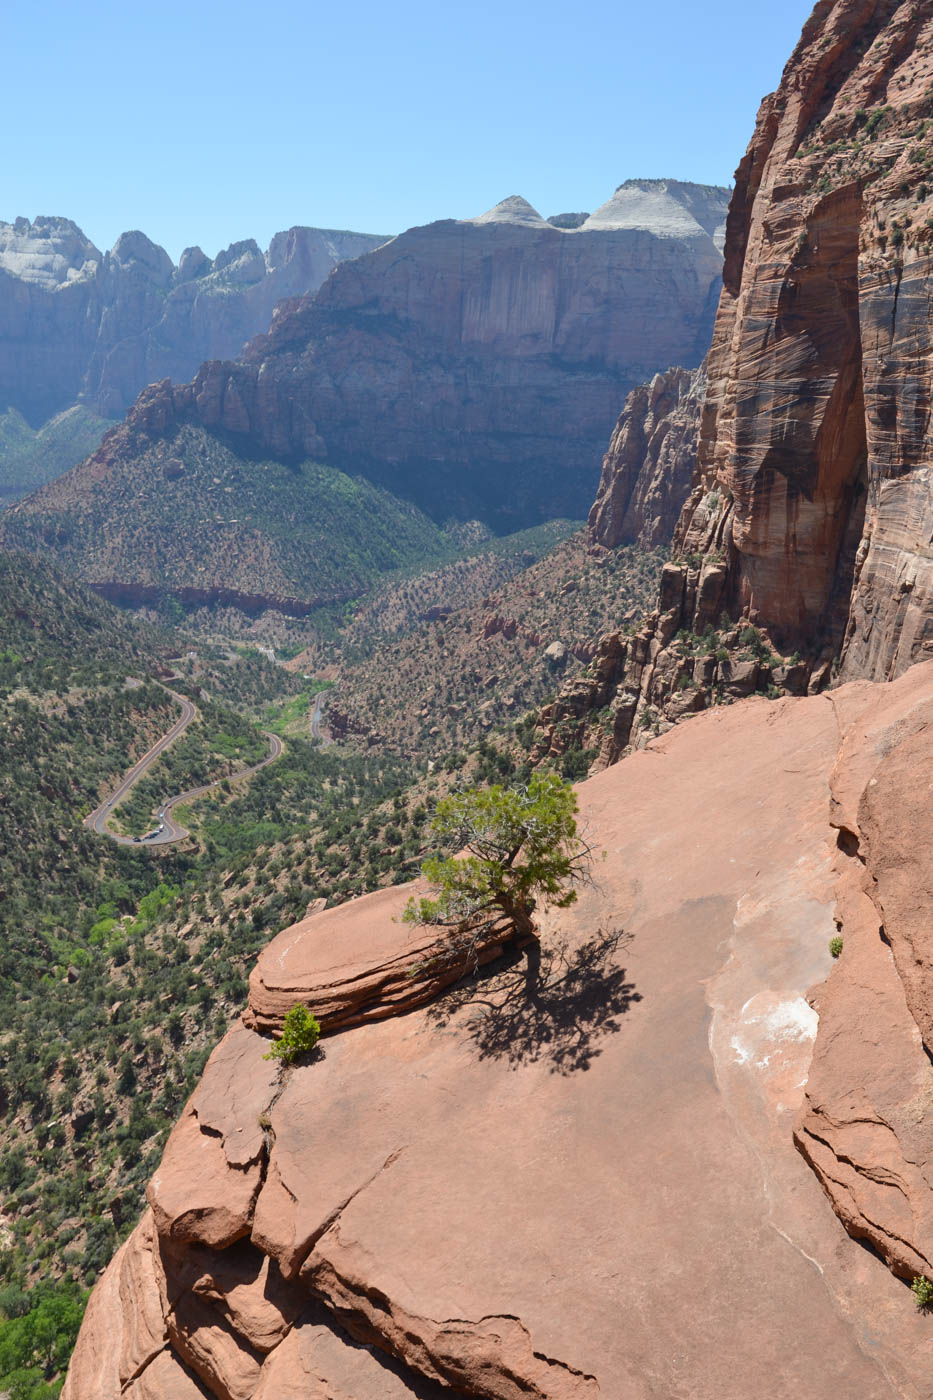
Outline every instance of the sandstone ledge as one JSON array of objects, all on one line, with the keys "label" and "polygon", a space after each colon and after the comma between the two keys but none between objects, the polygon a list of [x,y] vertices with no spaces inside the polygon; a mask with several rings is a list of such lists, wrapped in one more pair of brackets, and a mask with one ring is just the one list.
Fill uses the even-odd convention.
[{"label": "sandstone ledge", "polygon": [[[217,1048],[153,1179],[148,1216],[97,1287],[75,1355],[66,1400],[238,1399],[434,1400],[453,1391],[484,1400],[648,1400],[685,1392],[699,1400],[767,1393],[769,1400],[891,1400],[924,1394],[933,1340],[901,1284],[875,1257],[851,1246],[820,1189],[821,1181],[851,1232],[874,1240],[899,1272],[921,1271],[929,1252],[921,1044],[860,862],[837,847],[827,783],[848,735],[872,734],[878,762],[851,762],[866,786],[919,730],[913,721],[933,703],[933,666],[884,688],[860,684],[823,697],[747,702],[701,715],[580,787],[581,812],[606,859],[576,906],[547,922],[526,956],[508,954],[431,1005],[365,1020],[323,1040],[317,1056],[285,1073],[262,1057],[269,1040],[240,1022]],[[306,921],[269,945],[258,988],[281,1001],[349,984],[405,956],[417,931],[392,920],[408,893],[396,888]],[[864,959],[852,923],[842,961],[832,965],[833,881],[845,874],[859,908]],[[873,706],[894,704],[915,719],[879,726]],[[815,1017],[804,996],[832,971],[814,998],[822,1019],[811,1073]],[[797,1119],[818,1177],[794,1149],[791,1127]],[[847,975],[852,994],[834,1000]]]},{"label": "sandstone ledge", "polygon": [[933,881],[933,785],[933,701],[928,684],[933,667],[925,663],[885,688],[845,687],[841,711],[849,720],[832,779],[832,816],[847,836],[839,853],[836,919],[844,949],[827,982],[811,998],[821,1018],[804,1106],[796,1127],[796,1144],[816,1172],[847,1231],[871,1244],[899,1277],[933,1276],[933,1015]]},{"label": "sandstone ledge", "polygon": [[380,890],[343,905],[313,914],[279,934],[262,952],[250,978],[248,1007],[242,1020],[252,1030],[280,1032],[285,1015],[299,1002],[308,1006],[326,1033],[405,1013],[429,1002],[474,966],[481,966],[498,957],[515,932],[507,920],[499,920],[460,958],[451,958],[449,941],[435,927],[404,924],[401,917],[409,897],[428,894],[427,884],[417,881]]}]

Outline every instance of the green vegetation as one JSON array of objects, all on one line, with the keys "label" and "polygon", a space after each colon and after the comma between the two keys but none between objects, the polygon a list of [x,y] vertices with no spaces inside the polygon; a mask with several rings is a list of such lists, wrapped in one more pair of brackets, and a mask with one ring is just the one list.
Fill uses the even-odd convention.
[{"label": "green vegetation", "polygon": [[13,1400],[53,1400],[60,1392],[63,1376],[84,1312],[87,1296],[72,1283],[66,1282],[60,1284],[42,1283],[29,1295],[14,1287],[0,1291],[0,1309],[4,1317],[0,1324],[0,1388]]},{"label": "green vegetation", "polygon": [[[92,492],[74,488],[59,498],[54,487],[3,521],[4,544],[49,556],[77,575],[92,577],[105,549],[107,573],[165,596],[187,586],[235,590],[251,598],[257,595],[291,599],[306,607],[358,598],[384,573],[451,558],[461,552],[459,545],[415,506],[366,480],[310,461],[290,465],[238,457],[228,446],[202,428],[186,424],[138,454],[129,448],[118,469],[95,481]],[[126,516],[126,499],[135,501],[131,519]]]},{"label": "green vegetation", "polygon": [[315,697],[323,692],[333,688],[333,682],[313,680],[305,683],[306,689],[286,700],[268,705],[264,711],[263,722],[266,728],[283,737],[293,733],[310,733],[310,712],[313,708]]},{"label": "green vegetation", "polygon": [[[86,830],[80,822],[141,753],[175,721],[178,709],[162,687],[149,681],[162,639],[47,568],[0,552],[0,629],[6,658],[0,712],[0,1186],[10,1239],[0,1251],[0,1284],[34,1294],[39,1280],[60,1275],[90,1285],[138,1216],[145,1182],[155,1169],[169,1128],[201,1073],[208,1051],[242,1007],[251,962],[272,935],[304,914],[313,899],[336,900],[407,874],[420,849],[421,820],[408,816],[401,794],[412,772],[400,759],[348,754],[291,739],[285,756],[248,783],[221,789],[191,809],[203,843],[196,851],[119,846]],[[190,753],[180,743],[156,781],[191,787],[200,764],[224,766],[268,752],[251,714],[294,690],[294,678],[264,658],[205,647],[198,675],[222,701],[197,700],[205,715]],[[380,807],[391,809],[394,819],[369,817]]]},{"label": "green vegetation", "polygon": [[197,787],[205,786],[260,762],[268,753],[268,743],[251,722],[231,709],[205,701],[198,701],[200,716],[163,754],[115,811],[111,825],[123,834],[140,835],[152,830],[159,805],[167,798]]},{"label": "green vegetation", "polygon": [[829,950],[833,958],[836,959],[840,956],[843,950],[843,938],[837,935],[830,939],[829,944]]},{"label": "green vegetation", "polygon": [[[866,136],[870,139],[874,138],[882,124],[891,114],[892,109],[886,105],[874,109],[866,115],[864,128]],[[857,115],[861,115],[864,109],[860,109]]]},{"label": "green vegetation", "polygon": [[277,1058],[287,1065],[313,1050],[320,1036],[320,1025],[305,1005],[299,1004],[290,1009],[284,1018],[282,1036],[273,1041],[270,1051],[262,1058],[267,1059]]},{"label": "green vegetation", "polygon": [[590,851],[579,835],[576,821],[577,801],[572,788],[553,774],[535,773],[526,788],[475,788],[453,794],[439,801],[431,827],[434,834],[466,855],[429,857],[421,866],[422,875],[438,890],[434,897],[410,898],[403,915],[406,923],[439,924],[451,930],[452,956],[473,945],[481,931],[503,916],[520,935],[533,932],[532,914],[538,902],[560,908],[567,907],[577,899],[576,885],[587,876]]},{"label": "green vegetation", "polygon": [[[569,650],[568,666],[576,670],[575,656],[591,656],[600,637],[623,624],[632,629],[655,600],[664,553],[624,547],[598,557],[588,552],[584,537],[576,534],[515,577],[489,589],[487,575],[473,573],[465,583],[455,568],[408,581],[360,612],[339,642],[324,649],[322,660],[338,663],[341,677],[331,706],[346,715],[348,736],[363,735],[367,743],[413,757],[434,758],[475,744],[478,732],[514,722],[516,716],[548,703],[561,683],[561,673],[553,669],[543,653],[550,640],[562,639]],[[474,581],[485,580],[476,602],[454,609],[438,601],[462,589],[469,597]]]},{"label": "green vegetation", "polygon": [[[398,707],[376,703],[388,727],[410,717],[414,743],[315,743],[307,732],[313,698],[323,685],[292,674],[221,629],[194,641],[141,625],[45,566],[0,554],[0,1018],[0,1188],[9,1235],[0,1253],[0,1292],[23,1293],[32,1312],[41,1281],[91,1285],[137,1218],[167,1135],[214,1045],[243,1006],[251,964],[268,941],[318,902],[333,903],[413,876],[430,852],[428,806],[453,783],[504,785],[506,816],[518,799],[535,806],[558,834],[557,848],[532,852],[534,869],[521,874],[507,862],[500,890],[519,921],[532,918],[535,900],[572,898],[572,887],[560,888],[561,822],[574,820],[558,778],[532,775],[533,718],[517,737],[514,718],[527,710],[519,684],[529,658],[544,652],[535,630],[593,641],[608,621],[652,595],[660,558],[620,552],[598,563],[573,539],[520,574],[513,597],[528,602],[520,623],[534,639],[495,637],[497,686],[486,684],[488,662],[468,655],[482,634],[489,587],[517,576],[526,562],[527,538],[498,554],[484,539],[465,543],[479,553],[438,569],[429,582],[398,581],[384,594],[405,638],[416,630],[409,661],[426,688],[415,713],[406,675],[390,676],[381,646],[369,650],[370,675],[399,684]],[[203,716],[161,759],[120,812],[138,830],[149,826],[154,803],[267,753],[260,726],[288,731],[285,754],[244,783],[222,781],[183,817],[196,839],[186,848],[119,847],[80,825],[131,764],[177,719],[177,707],[152,675],[165,674],[169,651],[180,676],[169,684],[193,698]],[[418,620],[455,579],[475,601],[468,617],[451,624]],[[274,618],[251,633],[282,652],[307,647],[307,623]],[[567,777],[582,774],[594,751],[572,743],[558,764]],[[451,726],[421,745],[417,736],[450,707]],[[357,682],[342,669],[330,706],[342,706]],[[532,698],[549,693],[543,663],[529,688]],[[317,641],[307,663],[317,671],[331,660]],[[478,709],[473,703],[480,680],[495,705]],[[445,547],[464,549],[464,531],[447,536]],[[427,749],[437,753],[434,775],[427,774]],[[345,624],[352,633],[366,607]]]},{"label": "green vegetation", "polygon": [[53,694],[64,699],[66,692],[85,686],[126,681],[129,676],[146,674],[152,654],[162,640],[154,630],[124,622],[111,606],[65,579],[48,565],[0,550],[0,701],[18,689],[34,696]]},{"label": "green vegetation", "polygon": [[0,417],[0,504],[8,505],[60,476],[94,452],[106,431],[113,426],[112,421],[98,417],[82,406],[76,405],[54,417],[37,430],[33,429],[16,409],[8,408]]},{"label": "green vegetation", "polygon": [[911,1290],[913,1294],[918,1308],[924,1310],[930,1307],[933,1302],[933,1282],[924,1276],[915,1276],[911,1284]]}]

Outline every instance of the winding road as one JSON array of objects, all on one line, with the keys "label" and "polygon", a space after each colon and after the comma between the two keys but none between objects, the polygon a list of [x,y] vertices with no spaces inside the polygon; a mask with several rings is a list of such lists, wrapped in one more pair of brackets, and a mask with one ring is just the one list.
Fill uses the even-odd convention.
[{"label": "winding road", "polygon": [[83,821],[85,827],[122,845],[144,845],[148,847],[170,844],[186,839],[191,833],[175,819],[173,814],[176,807],[202,796],[220,786],[222,782],[239,782],[252,776],[280,756],[284,747],[281,740],[274,733],[262,731],[269,744],[269,752],[266,758],[251,767],[170,797],[159,808],[159,829],[144,838],[125,836],[110,830],[107,823],[118,805],[165,751],[187,728],[198,713],[194,704],[183,695],[164,687],[168,695],[179,704],[182,712],[177,721],[126,773],[113,793]]}]

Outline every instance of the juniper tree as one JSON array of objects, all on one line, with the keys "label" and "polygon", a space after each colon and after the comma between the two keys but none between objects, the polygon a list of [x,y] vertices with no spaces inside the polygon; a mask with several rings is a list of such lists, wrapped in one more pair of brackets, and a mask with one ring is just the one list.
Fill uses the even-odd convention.
[{"label": "juniper tree", "polygon": [[410,898],[402,917],[407,923],[436,924],[450,929],[452,955],[476,944],[493,923],[504,917],[520,938],[534,934],[533,912],[539,905],[566,908],[577,900],[577,886],[588,878],[591,849],[579,832],[577,820],[578,804],[572,787],[553,774],[534,774],[525,788],[508,788],[498,785],[455,792],[439,802],[431,826],[434,833],[461,853],[450,857],[432,856],[421,865],[422,876],[435,888],[435,895]]}]

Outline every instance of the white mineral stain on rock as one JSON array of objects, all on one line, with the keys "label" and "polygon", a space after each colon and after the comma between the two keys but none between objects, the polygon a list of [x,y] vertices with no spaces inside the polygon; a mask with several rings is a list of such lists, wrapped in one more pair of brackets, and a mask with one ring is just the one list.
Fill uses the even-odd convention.
[{"label": "white mineral stain on rock", "polygon": [[730,1044],[738,1063],[744,1064],[753,1061],[758,1068],[768,1068],[776,1055],[783,1062],[793,1047],[812,1043],[816,1035],[818,1024],[818,1015],[802,996],[775,1001],[773,993],[760,993],[748,1000],[742,1008],[739,1024],[731,1037]]}]

